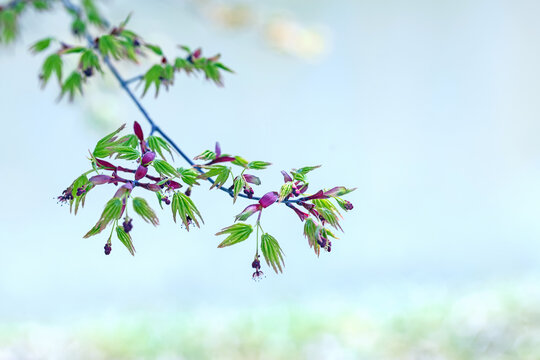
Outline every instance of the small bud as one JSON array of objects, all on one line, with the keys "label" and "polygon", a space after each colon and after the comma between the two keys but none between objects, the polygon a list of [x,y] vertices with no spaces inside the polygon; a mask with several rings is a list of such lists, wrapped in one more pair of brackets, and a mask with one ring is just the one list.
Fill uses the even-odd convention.
[{"label": "small bud", "polygon": [[133,229],[132,220],[133,219],[129,219],[129,221],[127,217],[126,217],[122,225],[125,232],[128,233]]},{"label": "small bud", "polygon": [[189,197],[191,194],[191,190],[192,192],[191,188],[190,186],[187,190],[186,188],[185,195]]},{"label": "small bud", "polygon": [[89,181],[95,185],[98,185],[110,183],[113,178],[109,176],[105,175],[97,175],[90,178]]},{"label": "small bud", "polygon": [[91,67],[89,67],[85,69],[84,68],[83,73],[84,73],[86,77],[91,77],[93,74],[93,68]]},{"label": "small bud", "polygon": [[144,137],[142,129],[140,125],[136,120],[134,123],[134,132],[138,139],[142,142],[144,139]]},{"label": "small bud", "polygon": [[166,64],[167,62],[167,58],[166,57],[162,57],[161,62],[162,64]]},{"label": "small bud", "polygon": [[346,200],[345,201],[345,206],[346,210],[352,210],[354,207],[352,203]]},{"label": "small bud", "polygon": [[81,187],[77,189],[77,196],[79,196],[83,195],[86,191],[86,189],[82,187]]},{"label": "small bud", "polygon": [[112,247],[111,249],[111,244],[107,243],[106,243],[104,247],[104,251],[105,255],[109,255],[111,253]]},{"label": "small bud", "polygon": [[137,181],[145,177],[148,171],[148,168],[140,164],[135,173],[135,180],[137,180]]},{"label": "small bud", "polygon": [[141,161],[141,165],[146,166],[154,160],[156,156],[154,152],[152,151],[147,151],[143,156]]},{"label": "small bud", "polygon": [[138,39],[134,39],[133,42],[134,47],[139,47],[141,45],[139,40]]},{"label": "small bud", "polygon": [[195,50],[192,55],[194,59],[195,58],[196,59],[200,57],[202,53],[202,49],[200,48],[199,48]]}]

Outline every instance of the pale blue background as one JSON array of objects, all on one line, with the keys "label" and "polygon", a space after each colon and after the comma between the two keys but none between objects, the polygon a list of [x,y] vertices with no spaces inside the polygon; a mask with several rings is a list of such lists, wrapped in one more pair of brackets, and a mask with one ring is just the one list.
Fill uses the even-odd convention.
[{"label": "pale blue background", "polygon": [[[161,226],[156,229],[136,218],[133,233],[137,254],[133,259],[117,242],[110,257],[102,255],[107,235],[82,240],[82,236],[95,222],[113,189],[102,188],[92,193],[84,210],[76,218],[53,200],[79,174],[87,169],[86,155],[97,139],[121,123],[144,120],[107,73],[104,81],[95,77],[86,97],[72,104],[55,102],[58,90],[52,83],[42,92],[36,79],[42,56],[31,57],[26,48],[39,36],[66,32],[67,17],[56,14],[26,17],[20,42],[0,52],[2,149],[0,235],[3,245],[0,255],[0,318],[12,320],[72,318],[85,314],[207,307],[251,307],[283,303],[320,304],[327,300],[358,302],[374,309],[403,304],[419,289],[436,289],[444,294],[485,283],[517,283],[538,275],[540,223],[539,158],[540,27],[538,17],[540,2],[530,1],[270,1],[258,10],[263,14],[285,9],[299,22],[326,26],[328,53],[312,62],[273,52],[257,30],[228,31],[193,15],[179,2],[115,1],[106,7],[110,19],[120,21],[133,10],[132,27],[151,41],[163,43],[166,53],[176,56],[175,44],[201,45],[208,53],[221,52],[223,61],[237,72],[226,76],[224,90],[196,79],[179,77],[174,87],[156,100],[150,95],[143,100],[153,117],[192,156],[220,141],[225,152],[240,154],[251,160],[269,160],[275,165],[263,173],[263,191],[275,189],[282,181],[278,170],[307,165],[324,164],[311,177],[312,185],[359,187],[350,197],[356,208],[343,221],[344,234],[334,244],[332,253],[317,259],[308,247],[298,218],[287,208],[272,207],[264,217],[264,228],[279,240],[286,254],[286,272],[280,276],[270,273],[260,284],[250,280],[254,246],[253,239],[227,249],[216,249],[219,239],[213,234],[229,224],[248,202],[241,200],[235,204],[220,192],[207,192],[207,183],[193,194],[207,225],[188,233],[173,223],[169,211],[159,213]],[[139,73],[133,66],[121,69],[128,76]]]}]

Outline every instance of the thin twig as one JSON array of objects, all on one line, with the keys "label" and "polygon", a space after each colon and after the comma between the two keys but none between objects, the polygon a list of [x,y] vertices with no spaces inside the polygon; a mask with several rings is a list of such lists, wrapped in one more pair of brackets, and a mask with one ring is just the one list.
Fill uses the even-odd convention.
[{"label": "thin twig", "polygon": [[[200,173],[205,174],[201,167],[196,165],[162,129],[157,125],[131,90],[128,85],[133,82],[142,79],[142,75],[126,80],[121,76],[119,72],[108,57],[104,55],[103,60],[116,79],[150,125],[151,129],[150,133],[152,134],[156,132],[160,134],[178,153],[183,159]],[[81,16],[81,9],[69,0],[62,0],[63,6]],[[91,47],[94,46],[94,41],[92,36],[85,30],[85,35]],[[282,203],[289,205],[289,204],[301,202],[304,198],[282,201]],[[237,196],[256,201],[260,200],[261,197],[250,197],[241,193],[237,195]],[[220,186],[219,189],[227,193],[232,197],[234,197],[234,193],[232,189],[228,189]],[[206,178],[210,183],[214,184],[214,180],[210,178]]]}]

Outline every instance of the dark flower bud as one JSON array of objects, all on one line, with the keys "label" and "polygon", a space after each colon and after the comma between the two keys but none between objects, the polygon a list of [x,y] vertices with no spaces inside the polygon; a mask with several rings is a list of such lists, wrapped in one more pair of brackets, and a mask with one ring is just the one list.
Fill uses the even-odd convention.
[{"label": "dark flower bud", "polygon": [[353,205],[352,203],[346,200],[345,201],[345,208],[348,210],[352,210],[354,206]]},{"label": "dark flower bud", "polygon": [[200,48],[199,48],[195,50],[192,55],[194,59],[195,58],[196,59],[200,57],[202,53],[202,49]]},{"label": "dark flower bud", "polygon": [[139,40],[138,39],[134,39],[133,42],[134,47],[139,47],[141,45]]},{"label": "dark flower bud", "polygon": [[166,64],[167,62],[167,58],[166,57],[162,57],[161,62],[162,64]]},{"label": "dark flower bud", "polygon": [[83,195],[86,191],[86,189],[82,187],[81,187],[77,189],[77,196],[79,196]]},{"label": "dark flower bud", "polygon": [[85,69],[84,68],[83,73],[84,73],[86,77],[91,77],[93,74],[93,68],[91,67],[89,67]]},{"label": "dark flower bud", "polygon": [[155,159],[156,156],[154,152],[150,151],[147,151],[143,156],[141,160],[141,164],[144,166],[146,166]]},{"label": "dark flower bud", "polygon": [[111,253],[112,247],[111,249],[111,244],[107,243],[106,243],[104,247],[104,251],[105,255],[109,255]]},{"label": "dark flower bud", "polygon": [[186,188],[185,195],[189,197],[191,194],[191,188],[190,186],[187,190]]},{"label": "dark flower bud", "polygon": [[169,198],[165,198],[165,203],[168,205],[170,205],[171,202]]},{"label": "dark flower bud", "polygon": [[260,256],[256,256],[258,257],[252,262],[252,268],[257,269],[255,270],[260,270],[261,264],[260,266],[260,262],[258,258]]},{"label": "dark flower bud", "polygon": [[125,218],[125,219],[122,225],[125,232],[128,233],[133,229],[132,220],[132,219]]}]

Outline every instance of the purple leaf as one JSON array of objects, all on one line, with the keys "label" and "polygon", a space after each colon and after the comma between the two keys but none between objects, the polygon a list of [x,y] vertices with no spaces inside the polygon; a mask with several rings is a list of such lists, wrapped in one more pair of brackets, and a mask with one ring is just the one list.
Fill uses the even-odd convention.
[{"label": "purple leaf", "polygon": [[283,174],[284,178],[284,182],[292,182],[293,180],[287,172],[283,171],[280,172]]},{"label": "purple leaf", "polygon": [[316,194],[303,198],[303,200],[321,199],[326,199],[330,196],[325,195],[325,193],[321,190],[319,190]]},{"label": "purple leaf", "polygon": [[299,210],[299,209],[292,205],[288,204],[288,208],[289,206],[299,217],[302,222],[307,218],[310,216],[310,215]]},{"label": "purple leaf", "polygon": [[221,148],[219,142],[216,142],[215,146],[215,150],[216,158],[219,158],[221,155]]},{"label": "purple leaf", "polygon": [[235,159],[234,157],[226,156],[222,156],[218,158],[216,158],[207,164],[207,165],[211,165],[216,163],[229,162],[234,161]]},{"label": "purple leaf", "polygon": [[99,167],[107,169],[114,170],[116,169],[116,166],[106,161],[98,159],[96,159],[96,163]]}]

